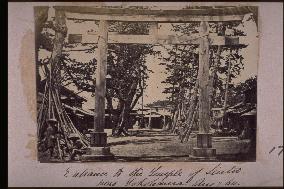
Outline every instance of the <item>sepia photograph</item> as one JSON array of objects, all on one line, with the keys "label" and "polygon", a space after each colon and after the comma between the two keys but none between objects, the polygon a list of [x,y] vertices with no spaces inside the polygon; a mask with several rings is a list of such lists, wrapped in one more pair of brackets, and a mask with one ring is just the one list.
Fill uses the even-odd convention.
[{"label": "sepia photograph", "polygon": [[35,42],[35,60],[37,111],[37,159],[42,163],[109,162],[256,162],[256,155],[258,126],[257,121],[257,84],[259,49],[258,6],[130,6],[123,4],[119,6],[34,6]]},{"label": "sepia photograph", "polygon": [[226,187],[283,187],[283,3],[269,2],[8,2],[8,169],[8,187]]}]

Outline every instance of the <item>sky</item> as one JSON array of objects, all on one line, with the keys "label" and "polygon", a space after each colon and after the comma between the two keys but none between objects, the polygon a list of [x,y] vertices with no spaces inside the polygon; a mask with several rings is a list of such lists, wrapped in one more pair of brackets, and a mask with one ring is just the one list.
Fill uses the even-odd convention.
[{"label": "sky", "polygon": [[[247,34],[243,41],[239,42],[249,45],[241,53],[244,58],[244,68],[238,78],[231,81],[234,83],[238,83],[244,81],[250,77],[257,75],[258,53],[258,34],[256,24],[252,20],[248,21],[246,20],[250,15],[246,15],[243,20],[243,24],[238,27]],[[162,93],[164,89],[167,85],[160,82],[165,80],[167,76],[165,72],[165,66],[159,65],[162,61],[157,57],[150,55],[146,56],[146,64],[149,69],[153,71],[153,73],[150,73],[148,81],[146,81],[148,86],[144,93],[144,105],[150,103],[154,102],[158,100],[164,100],[170,95]],[[92,29],[97,30],[98,26],[93,22],[73,23],[75,22],[67,20],[68,33],[79,34],[87,34],[87,31]],[[97,50],[94,54],[88,54],[80,52],[74,52],[71,54],[71,58],[74,58],[82,62],[88,62],[96,57]],[[84,92],[79,95],[87,99],[87,102],[83,106],[84,109],[90,109],[94,107],[95,98],[89,92]],[[159,34],[173,34],[173,31],[171,31],[171,24],[160,24]],[[45,51],[41,51],[39,55],[41,57],[47,57],[51,55]],[[162,56],[167,56],[167,52],[161,48],[157,47],[161,52]],[[54,14],[53,9],[50,9],[49,15],[50,19]],[[76,90],[76,88],[74,85],[70,85],[68,88]],[[137,107],[141,106],[141,98],[136,106]]]}]

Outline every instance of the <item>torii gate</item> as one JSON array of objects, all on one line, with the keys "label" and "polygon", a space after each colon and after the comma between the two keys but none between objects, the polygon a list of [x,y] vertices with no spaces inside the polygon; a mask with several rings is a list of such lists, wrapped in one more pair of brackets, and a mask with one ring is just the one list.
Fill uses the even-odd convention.
[{"label": "torii gate", "polygon": [[[90,7],[68,6],[55,6],[54,8],[58,15],[65,15],[64,12],[79,13],[76,19],[82,14],[89,14],[93,21],[99,20],[99,31],[90,38],[85,38],[85,35],[71,34],[68,36],[71,38],[76,38],[76,42],[89,43],[98,43],[97,72],[96,76],[95,109],[94,133],[91,134],[91,140],[90,149],[83,158],[85,161],[89,161],[106,157],[111,157],[110,149],[107,145],[107,135],[104,131],[105,123],[105,101],[107,57],[107,43],[161,44],[178,44],[182,45],[195,44],[199,44],[199,67],[198,76],[200,92],[199,131],[197,135],[197,148],[193,148],[193,155],[197,157],[210,157],[215,156],[217,150],[212,148],[212,140],[209,131],[209,95],[208,91],[209,83],[209,45],[240,45],[239,41],[241,37],[215,36],[209,35],[209,27],[208,22],[242,21],[245,14],[252,13],[251,7],[236,7],[208,9],[193,9],[171,10],[158,10],[122,8],[102,8]],[[149,35],[121,35],[108,32],[108,21],[121,21],[144,22],[149,22],[150,26]],[[199,34],[192,36],[181,36],[165,35],[163,36],[158,34],[158,23],[183,23],[194,22],[200,22]],[[72,20],[73,18],[66,18]]]}]

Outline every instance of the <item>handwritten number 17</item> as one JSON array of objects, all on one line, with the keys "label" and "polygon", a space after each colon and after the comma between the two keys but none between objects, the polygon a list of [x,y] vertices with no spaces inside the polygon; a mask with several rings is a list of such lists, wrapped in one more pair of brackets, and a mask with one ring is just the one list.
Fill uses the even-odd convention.
[{"label": "handwritten number 17", "polygon": [[[279,156],[283,153],[283,144],[282,146],[278,146],[278,149],[280,149],[278,153],[278,157]],[[275,149],[276,151],[276,149],[275,145],[269,152],[270,155]]]}]

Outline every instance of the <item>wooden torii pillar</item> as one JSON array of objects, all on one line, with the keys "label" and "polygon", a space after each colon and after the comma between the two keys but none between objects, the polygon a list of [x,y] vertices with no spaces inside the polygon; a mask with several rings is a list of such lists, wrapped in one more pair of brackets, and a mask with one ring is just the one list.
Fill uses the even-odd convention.
[{"label": "wooden torii pillar", "polygon": [[[87,154],[84,156],[85,160],[92,160],[104,157],[112,157],[109,147],[107,147],[107,137],[105,132],[104,134],[105,117],[104,113],[105,109],[106,71],[107,55],[107,44],[112,43],[121,44],[125,43],[130,44],[158,44],[162,45],[175,44],[183,45],[196,44],[200,45],[199,58],[199,63],[200,67],[198,75],[200,92],[199,131],[197,135],[197,147],[193,149],[193,155],[199,157],[210,157],[216,155],[216,150],[212,148],[212,143],[211,136],[209,132],[209,87],[209,45],[239,45],[239,37],[217,36],[210,36],[208,22],[211,21],[217,22],[224,21],[241,21],[244,15],[252,11],[248,8],[230,8],[230,10],[225,9],[221,11],[217,10],[212,12],[212,16],[204,15],[208,10],[193,11],[191,10],[147,10],[119,9],[86,7],[68,6],[59,7],[56,9],[62,9],[68,12],[91,15],[88,21],[93,21],[100,20],[98,33],[94,33],[88,36],[84,36],[84,34],[69,34],[69,39],[76,38],[76,43],[98,43],[99,50],[98,65],[96,79],[95,123],[94,128],[94,132],[91,138],[91,146]],[[108,32],[108,21],[124,21],[147,22],[153,23],[151,24],[149,35],[122,35]],[[199,35],[187,36],[158,35],[157,23],[183,23],[195,21],[201,22]],[[67,19],[73,20],[80,19],[72,17]],[[232,11],[239,14],[232,15]],[[114,15],[110,14],[111,11]]]},{"label": "wooden torii pillar", "polygon": [[82,161],[87,161],[107,159],[112,159],[113,155],[110,151],[110,147],[107,146],[107,134],[104,130],[105,124],[105,100],[106,86],[107,64],[107,60],[108,38],[108,21],[104,20],[100,20],[99,25],[98,51],[96,75],[95,98],[95,105],[94,128],[94,132],[91,133],[90,146],[87,151],[82,157]]},{"label": "wooden torii pillar", "polygon": [[198,74],[199,94],[199,131],[197,134],[197,147],[193,149],[193,155],[197,157],[214,157],[216,154],[216,149],[212,149],[212,139],[211,135],[209,131],[210,110],[209,103],[210,105],[209,96],[209,67],[209,36],[208,38],[209,32],[209,26],[208,22],[202,21],[200,24],[200,29],[199,33],[205,36],[200,39],[199,50],[199,70]]}]

